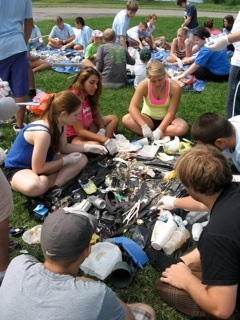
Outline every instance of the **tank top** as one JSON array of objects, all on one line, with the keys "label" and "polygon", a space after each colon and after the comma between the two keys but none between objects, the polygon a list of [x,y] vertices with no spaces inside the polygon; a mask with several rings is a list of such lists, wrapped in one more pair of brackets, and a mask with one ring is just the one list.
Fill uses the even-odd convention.
[{"label": "tank top", "polygon": [[141,113],[147,115],[151,118],[155,120],[162,120],[165,116],[167,114],[170,102],[170,96],[169,98],[170,88],[170,80],[171,79],[167,78],[165,80],[166,86],[164,98],[159,100],[154,97],[152,91],[152,84],[149,79],[148,82],[148,93],[147,97],[144,97],[143,103],[143,107]]},{"label": "tank top", "polygon": [[176,45],[176,49],[175,52],[176,56],[180,59],[184,59],[182,58],[186,57],[186,49],[180,50],[178,46],[179,45]]}]

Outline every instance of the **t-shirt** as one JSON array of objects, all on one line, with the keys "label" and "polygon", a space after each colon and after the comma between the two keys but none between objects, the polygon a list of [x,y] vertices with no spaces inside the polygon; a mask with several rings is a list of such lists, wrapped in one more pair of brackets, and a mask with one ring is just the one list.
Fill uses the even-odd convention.
[{"label": "t-shirt", "polygon": [[125,320],[126,316],[125,311],[112,290],[103,283],[99,281],[88,281],[76,280],[72,275],[62,275],[53,273],[45,268],[37,259],[29,255],[20,255],[13,259],[10,264],[5,275],[0,291],[0,312],[1,319],[8,320],[16,319],[41,320],[64,320],[68,319],[73,320]]},{"label": "t-shirt", "polygon": [[[240,41],[238,41],[233,43],[235,49],[231,60],[231,64],[235,66],[240,67]],[[231,31],[231,33],[234,33],[240,30],[240,10],[234,22],[233,27]]]},{"label": "t-shirt", "polygon": [[214,74],[219,75],[229,75],[230,65],[228,58],[227,53],[225,49],[217,52],[216,51],[212,51],[208,48],[204,46],[202,46],[199,51],[197,56],[195,60],[195,63],[202,67],[204,67]]},{"label": "t-shirt", "polygon": [[96,44],[92,43],[88,45],[85,51],[84,57],[88,59],[93,55],[96,54],[97,50],[100,45],[101,44],[97,45],[94,45]]},{"label": "t-shirt", "polygon": [[88,45],[91,38],[92,32],[93,30],[89,27],[88,26],[84,26],[82,30],[79,32],[77,36],[73,41],[74,44],[81,44],[79,45],[83,46],[84,50],[86,49]]},{"label": "t-shirt", "polygon": [[65,23],[63,25],[63,29],[59,29],[56,25],[53,27],[49,36],[51,38],[57,38],[61,40],[65,40],[70,38],[74,33],[72,28],[69,24]]},{"label": "t-shirt", "polygon": [[234,149],[225,149],[223,152],[223,153],[226,157],[227,158],[231,158],[234,164],[240,173],[240,116],[236,116],[229,119],[227,120],[234,126],[235,130],[236,144]]},{"label": "t-shirt", "polygon": [[24,20],[32,18],[32,5],[31,0],[1,0],[0,3],[0,60],[3,60],[9,57],[19,53],[27,51],[26,43],[25,42],[22,27]]},{"label": "t-shirt", "polygon": [[97,51],[96,63],[96,67],[98,71],[102,74],[102,79],[103,83],[112,83],[116,84],[118,83],[125,84],[127,79],[126,66],[127,64],[134,65],[136,60],[132,58],[127,50],[123,47],[116,43],[107,43],[100,46]]},{"label": "t-shirt", "polygon": [[112,25],[112,29],[115,31],[116,35],[116,43],[120,44],[120,36],[125,36],[126,38],[127,31],[129,27],[130,19],[127,14],[126,10],[121,10],[115,17]]},{"label": "t-shirt", "polygon": [[133,27],[127,30],[127,36],[133,39],[138,38],[140,39],[142,37],[150,37],[150,32],[148,31],[140,32],[138,28],[138,26],[134,26],[136,27]]},{"label": "t-shirt", "polygon": [[33,39],[33,42],[30,43],[31,49],[40,47],[44,45],[44,43],[39,41],[39,37],[41,36],[40,28],[39,30],[38,26],[34,25],[34,28],[33,26],[32,32],[30,36],[30,40]]},{"label": "t-shirt", "polygon": [[197,15],[197,11],[195,6],[191,4],[188,4],[186,7],[184,14],[184,18],[186,19],[189,15],[191,17],[191,21],[190,22],[187,26],[189,29],[193,29],[197,27],[198,26]]},{"label": "t-shirt", "polygon": [[[210,213],[210,220],[200,237],[198,247],[200,254],[202,269],[202,283],[206,285],[215,286],[224,286],[239,285],[240,277],[240,213],[240,183],[232,183],[223,190],[217,199]],[[238,311],[240,311],[240,299],[239,290],[238,288],[237,307]]]}]

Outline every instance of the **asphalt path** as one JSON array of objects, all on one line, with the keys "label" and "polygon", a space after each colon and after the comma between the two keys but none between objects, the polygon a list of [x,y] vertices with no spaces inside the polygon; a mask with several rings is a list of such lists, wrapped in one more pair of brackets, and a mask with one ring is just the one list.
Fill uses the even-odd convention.
[{"label": "asphalt path", "polygon": [[[121,9],[96,8],[64,7],[55,7],[53,8],[49,7],[43,8],[33,7],[33,16],[35,21],[48,20],[54,19],[55,17],[59,15],[65,19],[73,19],[79,16],[83,17],[85,19],[89,18],[108,17],[114,17]],[[183,17],[184,10],[174,10],[158,10],[154,9],[140,9],[137,11],[137,15],[142,16],[146,16],[150,14],[155,13],[159,17]],[[203,17],[222,18],[228,14],[232,14],[236,19],[237,13],[229,12],[207,12],[198,10],[198,17]]]}]

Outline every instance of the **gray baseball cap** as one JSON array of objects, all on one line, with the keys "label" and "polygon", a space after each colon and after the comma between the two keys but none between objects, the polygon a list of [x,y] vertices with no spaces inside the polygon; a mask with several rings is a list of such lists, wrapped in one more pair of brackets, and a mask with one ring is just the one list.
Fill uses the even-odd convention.
[{"label": "gray baseball cap", "polygon": [[97,221],[94,216],[84,211],[79,210],[79,212],[77,213],[66,212],[64,209],[59,209],[54,212],[48,215],[43,224],[41,234],[41,246],[44,256],[50,258],[54,260],[72,260],[80,256],[83,251],[87,248],[96,229],[97,225]]}]

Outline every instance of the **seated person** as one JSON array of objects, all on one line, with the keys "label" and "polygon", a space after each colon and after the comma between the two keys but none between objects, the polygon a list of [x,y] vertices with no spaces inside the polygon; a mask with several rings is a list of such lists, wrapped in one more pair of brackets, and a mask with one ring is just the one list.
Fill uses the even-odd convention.
[{"label": "seated person", "polygon": [[149,31],[147,31],[148,27],[147,22],[145,21],[141,21],[138,26],[133,27],[127,30],[127,41],[130,47],[132,44],[132,39],[134,40],[139,48],[142,49],[144,48],[143,41],[152,48],[154,45],[154,43],[152,41],[151,35]]},{"label": "seated person", "polygon": [[188,37],[188,30],[190,30],[186,27],[181,27],[177,32],[177,37],[173,39],[171,49],[170,56],[167,57],[166,60],[167,63],[176,64],[181,68],[182,68],[184,64],[189,64],[189,61],[192,54],[192,46]]},{"label": "seated person", "polygon": [[[127,83],[127,75],[126,68],[127,64],[131,65],[135,65],[135,59],[131,57],[128,51],[124,47],[120,45],[115,42],[116,38],[115,32],[110,28],[105,30],[103,34],[103,38],[106,43],[100,46],[97,51],[96,62],[96,69],[101,73],[102,77],[103,87],[106,88],[119,88],[124,87]],[[90,66],[95,67],[93,63],[85,60],[84,63],[85,66]]]},{"label": "seated person", "polygon": [[46,108],[42,114],[41,118],[25,126],[18,134],[4,162],[5,174],[13,190],[30,197],[37,197],[42,195],[47,192],[50,188],[58,189],[63,186],[74,177],[76,177],[87,163],[87,157],[81,152],[93,152],[102,154],[108,152],[104,147],[97,145],[87,145],[83,143],[76,145],[67,143],[67,139],[64,126],[73,124],[79,114],[81,102],[79,98],[74,94],[68,91],[64,91],[49,98]]},{"label": "seated person", "polygon": [[[129,130],[138,135],[142,135],[151,139],[156,140],[162,139],[165,136],[181,136],[187,133],[188,129],[187,123],[182,119],[175,117],[179,106],[181,94],[181,89],[177,82],[168,78],[163,65],[159,60],[152,60],[148,62],[146,70],[147,78],[138,85],[133,96],[129,106],[129,113],[122,118],[123,125]],[[141,113],[139,109],[142,103],[143,100],[143,105]]]},{"label": "seated person", "polygon": [[81,99],[81,110],[75,122],[67,126],[67,133],[68,141],[72,144],[81,145],[85,142],[94,142],[106,146],[106,147],[110,153],[116,153],[117,151],[116,147],[111,139],[118,128],[118,118],[114,115],[101,116],[98,108],[102,87],[102,81],[101,76],[95,68],[91,67],[87,67],[80,70],[69,89]]},{"label": "seated person", "polygon": [[166,38],[165,40],[165,36],[162,36],[155,38],[153,32],[154,34],[156,19],[157,21],[157,15],[155,14],[150,14],[147,18],[146,20],[148,28],[147,27],[147,31],[149,31],[151,35],[152,40],[151,41],[153,44],[152,48],[155,49],[157,47],[162,47],[160,46],[164,45]]},{"label": "seated person", "polygon": [[176,176],[185,187],[193,199],[203,203],[210,212],[210,219],[200,237],[197,248],[181,256],[178,261],[170,262],[168,267],[161,273],[156,282],[157,292],[162,300],[173,308],[194,319],[239,319],[240,305],[238,286],[240,277],[239,261],[240,257],[240,241],[239,237],[240,219],[239,213],[240,209],[240,187],[239,183],[232,182],[232,173],[225,158],[217,148],[208,145],[198,145],[188,151],[184,152],[177,161],[175,166]]},{"label": "seated person", "polygon": [[212,51],[204,45],[206,43],[206,39],[210,37],[210,33],[206,28],[202,27],[198,27],[194,34],[194,40],[196,45],[200,48],[197,56],[194,63],[180,75],[175,78],[179,79],[187,77],[189,75],[194,75],[198,79],[206,81],[220,82],[227,81],[229,76],[230,65],[226,50],[222,50],[218,52],[214,52]]},{"label": "seated person", "polygon": [[39,57],[41,56],[32,55],[29,52],[28,57],[29,61],[33,72],[35,72],[43,70],[52,68],[52,64],[45,60],[43,60]]},{"label": "seated person", "polygon": [[222,33],[221,31],[213,27],[214,22],[212,18],[208,18],[204,23],[203,26],[209,31],[210,35],[210,36],[214,36],[218,35]]},{"label": "seated person", "polygon": [[77,17],[75,20],[75,27],[80,31],[77,35],[75,39],[74,39],[70,42],[62,47],[61,49],[64,50],[68,48],[72,48],[76,51],[81,53],[85,53],[85,51],[88,45],[92,35],[93,30],[89,27],[85,25],[85,22],[83,18],[81,17]]},{"label": "seated person", "polygon": [[[223,34],[226,35],[230,34],[232,30],[234,22],[234,17],[231,15],[226,15],[223,19]],[[230,51],[234,52],[235,48],[234,48],[233,44],[228,44],[226,48],[227,48],[228,51]]]},{"label": "seated person", "polygon": [[75,38],[75,35],[72,28],[69,24],[63,22],[63,19],[59,16],[57,16],[54,22],[55,22],[55,26],[52,29],[49,36],[48,41],[48,46],[49,46],[56,49],[60,49],[62,46],[72,42]]},{"label": "seated person", "polygon": [[87,59],[91,61],[95,66],[96,64],[96,54],[98,47],[102,44],[103,38],[103,32],[99,30],[94,30],[92,33],[92,35],[89,44],[86,49],[84,54],[84,58],[86,58],[82,60],[82,67],[85,67],[84,60]]},{"label": "seated person", "polygon": [[[79,267],[90,254],[91,250],[90,242],[93,235],[96,230],[97,222],[93,215],[88,214],[84,211],[77,214],[65,212],[62,208],[48,215],[43,224],[41,234],[41,247],[44,257],[44,263],[41,262],[31,255],[25,254],[20,255],[13,259],[8,269],[0,291],[0,304],[2,319],[8,319],[13,318],[16,311],[12,306],[17,301],[18,319],[33,319],[36,315],[40,315],[41,319],[109,319],[130,320],[137,319],[142,320],[146,319],[150,320],[154,320],[156,316],[154,310],[148,305],[140,303],[126,304],[116,296],[116,294],[107,286],[103,282],[84,277],[77,276]],[[29,307],[29,301],[31,301],[31,307]]]},{"label": "seated person", "polygon": [[31,49],[38,49],[43,46],[44,46],[44,42],[39,28],[37,25],[33,24],[33,27],[32,32],[29,39],[28,43],[30,44]]},{"label": "seated person", "polygon": [[133,67],[133,74],[135,75],[134,82],[134,88],[136,89],[140,82],[146,79],[146,68],[147,64],[151,58],[151,50],[146,48],[140,50],[138,60],[137,58],[135,64]]}]

